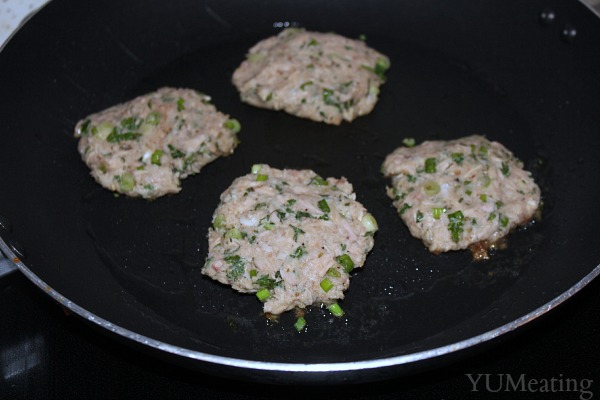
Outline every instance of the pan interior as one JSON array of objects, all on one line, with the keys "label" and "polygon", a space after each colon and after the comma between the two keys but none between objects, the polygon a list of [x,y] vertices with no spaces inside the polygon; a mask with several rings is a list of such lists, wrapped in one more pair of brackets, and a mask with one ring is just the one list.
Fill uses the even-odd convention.
[{"label": "pan interior", "polygon": [[[579,214],[592,203],[586,195],[576,199],[569,223],[565,225],[565,187],[577,190],[578,180],[597,179],[596,158],[588,158],[591,148],[578,151],[579,164],[572,165],[568,177],[563,172],[576,153],[574,146],[562,146],[558,138],[567,120],[578,137],[589,139],[590,126],[598,126],[596,117],[583,115],[578,121],[560,107],[566,95],[582,114],[590,106],[570,96],[577,91],[591,94],[599,79],[584,84],[576,80],[564,83],[564,91],[545,89],[544,83],[559,73],[543,66],[550,59],[572,69],[571,60],[557,58],[570,51],[575,58],[586,50],[586,39],[568,48],[537,22],[537,4],[512,4],[520,9],[508,38],[495,36],[509,17],[508,10],[492,2],[487,10],[461,1],[446,19],[441,12],[427,8],[434,3],[376,2],[365,4],[338,2],[266,2],[252,7],[244,2],[212,3],[180,2],[166,6],[158,1],[116,6],[102,2],[84,6],[74,1],[49,5],[26,26],[0,56],[3,96],[15,101],[0,113],[6,124],[1,133],[7,153],[0,162],[0,170],[18,166],[3,182],[4,188],[17,194],[0,198],[0,213],[10,216],[18,238],[28,249],[27,267],[58,292],[93,313],[131,331],[194,351],[249,360],[302,363],[358,361],[411,353],[452,343],[497,327],[524,314],[566,290],[599,263],[597,255],[575,251],[591,247],[589,236],[576,243],[567,242],[570,236],[592,225]],[[251,295],[242,295],[199,274],[207,253],[207,231],[221,192],[255,163],[266,163],[278,168],[311,168],[323,176],[347,177],[354,186],[358,198],[380,223],[374,247],[363,269],[354,273],[343,307],[347,315],[339,320],[320,307],[311,307],[306,314],[309,329],[299,334],[293,327],[293,312],[271,321],[261,314],[261,304]],[[523,160],[542,188],[544,200],[543,219],[510,235],[508,249],[497,252],[488,262],[473,262],[468,252],[433,255],[408,233],[385,194],[386,181],[379,172],[383,158],[410,136],[418,142],[430,139],[451,139],[478,133],[504,144]],[[182,183],[182,193],[152,201],[117,197],[96,185],[78,156],[72,132],[75,123],[86,115],[163,86],[188,87],[210,94],[217,108],[242,122],[241,143],[232,156],[216,161]],[[281,23],[351,36],[366,35],[368,44],[391,57],[392,65],[374,112],[337,128],[242,104],[229,78],[253,43],[280,30]],[[66,9],[77,17],[70,25],[57,27],[55,22]],[[509,46],[517,33],[527,34],[519,47]],[[506,60],[506,54],[531,66],[519,68]],[[468,15],[479,15],[482,22],[468,20]],[[545,273],[548,265],[554,266],[552,277]],[[20,81],[8,80],[19,71]],[[468,37],[476,30],[482,37]]]}]

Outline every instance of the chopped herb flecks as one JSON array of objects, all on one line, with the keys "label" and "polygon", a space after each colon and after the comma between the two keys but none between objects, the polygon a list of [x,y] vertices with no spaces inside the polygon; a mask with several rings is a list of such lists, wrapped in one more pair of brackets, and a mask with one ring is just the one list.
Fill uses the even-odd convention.
[{"label": "chopped herb flecks", "polygon": [[295,258],[300,258],[308,253],[304,245],[300,245],[302,246],[297,247],[290,256],[290,257]]},{"label": "chopped herb flecks", "polygon": [[464,216],[460,210],[453,213],[447,215],[449,221],[448,225],[448,229],[450,232],[452,241],[457,242],[460,240],[460,236],[463,234]]},{"label": "chopped herb flecks", "polygon": [[225,261],[229,264],[229,269],[226,275],[230,281],[234,281],[238,279],[244,272],[245,263],[243,259],[238,255],[229,256],[225,257]]}]

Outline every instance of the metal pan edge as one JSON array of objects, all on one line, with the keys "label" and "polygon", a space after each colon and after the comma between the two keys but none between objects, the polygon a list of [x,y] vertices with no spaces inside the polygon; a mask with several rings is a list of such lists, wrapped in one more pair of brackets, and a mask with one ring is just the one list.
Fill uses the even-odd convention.
[{"label": "metal pan edge", "polygon": [[[600,264],[573,286],[558,296],[539,307],[520,317],[496,328],[464,340],[427,350],[391,357],[360,361],[332,363],[288,363],[259,361],[227,357],[191,350],[159,341],[124,328],[108,321],[81,307],[52,288],[36,275],[19,259],[5,242],[0,237],[0,251],[6,255],[27,278],[62,306],[84,319],[107,331],[134,342],[172,355],[185,358],[195,362],[200,362],[227,367],[232,367],[240,371],[240,375],[245,370],[270,371],[281,373],[288,373],[283,381],[289,383],[296,383],[308,381],[313,382],[322,380],[314,377],[315,374],[323,377],[323,382],[335,383],[337,379],[331,379],[330,373],[347,372],[363,370],[385,369],[390,367],[407,365],[459,352],[490,341],[500,336],[507,334],[547,313],[573,296],[600,274]],[[368,380],[377,376],[370,374]],[[311,378],[301,373],[309,373]]]}]

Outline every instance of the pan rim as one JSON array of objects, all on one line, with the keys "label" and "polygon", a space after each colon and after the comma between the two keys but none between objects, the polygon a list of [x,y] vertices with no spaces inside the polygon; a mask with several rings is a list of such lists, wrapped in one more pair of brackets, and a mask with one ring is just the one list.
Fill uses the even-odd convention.
[{"label": "pan rim", "polygon": [[225,366],[253,370],[300,373],[318,373],[341,372],[391,367],[410,364],[458,352],[492,340],[500,336],[508,333],[534,320],[547,313],[573,296],[600,274],[600,264],[567,290],[539,307],[522,316],[493,329],[467,339],[435,348],[412,353],[389,357],[347,362],[295,363],[274,362],[233,358],[189,349],[157,340],[117,325],[85,309],[56,291],[30,270],[0,237],[0,250],[31,282],[64,307],[88,321],[93,323],[104,329],[137,343],[180,357]]}]

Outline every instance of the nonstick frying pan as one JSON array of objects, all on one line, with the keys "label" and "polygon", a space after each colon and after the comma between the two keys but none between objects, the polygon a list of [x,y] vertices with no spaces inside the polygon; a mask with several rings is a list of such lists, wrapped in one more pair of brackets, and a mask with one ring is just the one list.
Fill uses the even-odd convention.
[{"label": "nonstick frying pan", "polygon": [[[577,1],[315,1],[104,1],[86,2],[54,0],[33,17],[0,53],[1,233],[0,249],[25,275],[69,311],[117,338],[170,361],[229,377],[279,383],[321,383],[373,381],[449,362],[524,324],[563,302],[600,273],[597,207],[600,139],[600,21]],[[292,312],[274,321],[265,318],[255,297],[238,293],[199,274],[207,252],[206,234],[221,191],[258,161],[280,168],[311,168],[323,176],[345,176],[354,184],[358,198],[381,224],[364,270],[354,273],[343,307],[347,315],[341,319],[316,306],[307,311],[308,330],[299,333],[294,330]],[[468,251],[434,255],[408,233],[385,194],[386,182],[379,172],[383,158],[409,136],[417,140],[450,139],[479,133],[506,145],[524,162],[542,188],[544,205],[541,220],[510,235],[508,249],[497,251],[489,261],[473,262]],[[242,122],[241,143],[233,156],[216,161],[183,182],[181,193],[151,201],[118,197],[96,185],[78,155],[72,133],[76,121],[93,112],[166,85],[195,88],[211,95],[216,106]],[[229,78],[251,45],[287,26],[299,26],[318,31],[334,31],[349,37],[366,36],[368,44],[391,57],[392,65],[375,111],[368,116],[334,127],[242,104]]]}]

